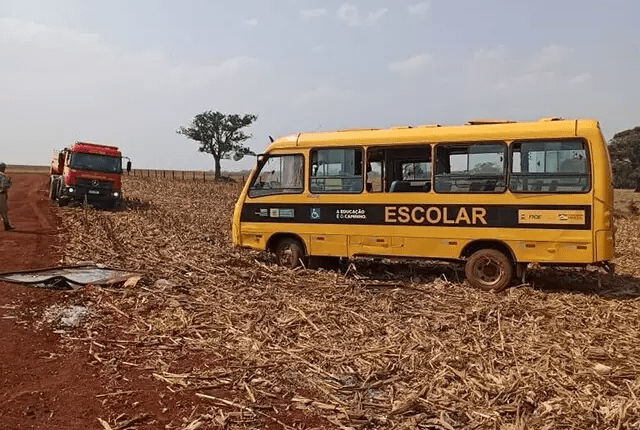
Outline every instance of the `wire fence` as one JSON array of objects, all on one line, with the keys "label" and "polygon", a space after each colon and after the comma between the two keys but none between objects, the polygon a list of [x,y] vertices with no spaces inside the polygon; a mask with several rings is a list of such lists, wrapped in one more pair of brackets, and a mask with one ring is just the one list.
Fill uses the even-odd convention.
[{"label": "wire fence", "polygon": [[[214,172],[208,171],[185,171],[167,170],[145,169],[132,169],[129,175],[135,177],[152,178],[178,180],[201,182],[213,181],[215,180],[215,176]],[[225,172],[220,176],[224,179],[232,179],[244,183],[247,177],[247,174],[230,174]]]}]

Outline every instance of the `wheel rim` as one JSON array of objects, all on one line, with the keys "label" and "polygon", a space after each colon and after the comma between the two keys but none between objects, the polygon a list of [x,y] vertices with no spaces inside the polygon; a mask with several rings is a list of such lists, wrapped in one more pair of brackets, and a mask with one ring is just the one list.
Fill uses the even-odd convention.
[{"label": "wheel rim", "polygon": [[482,284],[488,286],[492,286],[497,284],[501,281],[505,274],[505,272],[500,262],[495,259],[488,256],[485,256],[477,261],[473,268],[474,277]]},{"label": "wheel rim", "polygon": [[292,245],[288,244],[290,245],[283,246],[280,251],[280,264],[287,267],[292,267],[296,264],[295,257],[295,253]]}]

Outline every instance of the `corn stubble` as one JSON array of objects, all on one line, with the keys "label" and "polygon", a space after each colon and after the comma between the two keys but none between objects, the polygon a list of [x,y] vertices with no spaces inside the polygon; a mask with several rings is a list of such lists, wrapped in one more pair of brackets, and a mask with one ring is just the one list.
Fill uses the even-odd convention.
[{"label": "corn stubble", "polygon": [[[593,271],[533,269],[526,283],[496,295],[475,290],[463,283],[461,272],[440,264],[419,262],[398,264],[357,261],[345,273],[278,268],[269,254],[236,249],[230,243],[231,214],[241,185],[168,181],[126,177],[127,206],[121,213],[79,208],[63,208],[62,222],[70,240],[65,252],[65,263],[90,260],[109,266],[142,271],[148,274],[135,286],[99,289],[101,316],[91,323],[102,339],[99,358],[107,364],[110,358],[149,369],[149,374],[165,383],[167,390],[193,390],[201,401],[200,416],[185,418],[194,429],[207,420],[232,428],[249,428],[259,423],[294,428],[282,421],[283,407],[298,409],[344,428],[415,429],[475,429],[640,428],[640,327],[639,273],[640,218],[628,210],[617,213],[618,276]],[[189,372],[171,373],[170,366],[188,358],[194,364]],[[226,396],[206,394],[212,387],[225,390]]]}]

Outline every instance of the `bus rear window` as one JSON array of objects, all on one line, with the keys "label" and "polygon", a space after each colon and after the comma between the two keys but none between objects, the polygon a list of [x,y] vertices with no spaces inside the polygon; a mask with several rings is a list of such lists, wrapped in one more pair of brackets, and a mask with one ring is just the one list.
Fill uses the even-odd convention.
[{"label": "bus rear window", "polygon": [[515,192],[551,193],[574,192],[587,192],[590,188],[590,171],[586,148],[582,140],[559,141],[555,140],[542,141],[514,142],[512,146],[510,189]]},{"label": "bus rear window", "polygon": [[254,179],[249,191],[249,197],[255,197],[276,194],[287,194],[302,193],[304,188],[304,157],[298,153],[294,155],[271,156],[263,160],[259,170]]}]

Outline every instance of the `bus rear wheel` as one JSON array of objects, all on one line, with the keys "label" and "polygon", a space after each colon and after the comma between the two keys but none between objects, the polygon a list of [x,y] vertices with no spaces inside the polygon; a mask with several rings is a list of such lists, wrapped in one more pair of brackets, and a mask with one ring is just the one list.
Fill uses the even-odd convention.
[{"label": "bus rear wheel", "polygon": [[279,242],[276,248],[276,259],[278,264],[289,269],[294,269],[300,266],[304,257],[304,251],[302,245],[298,240],[291,238],[286,238]]},{"label": "bus rear wheel", "polygon": [[501,291],[510,285],[513,274],[513,265],[509,257],[497,250],[493,249],[481,249],[472,254],[465,264],[465,275],[468,282],[474,287],[487,291]]}]

